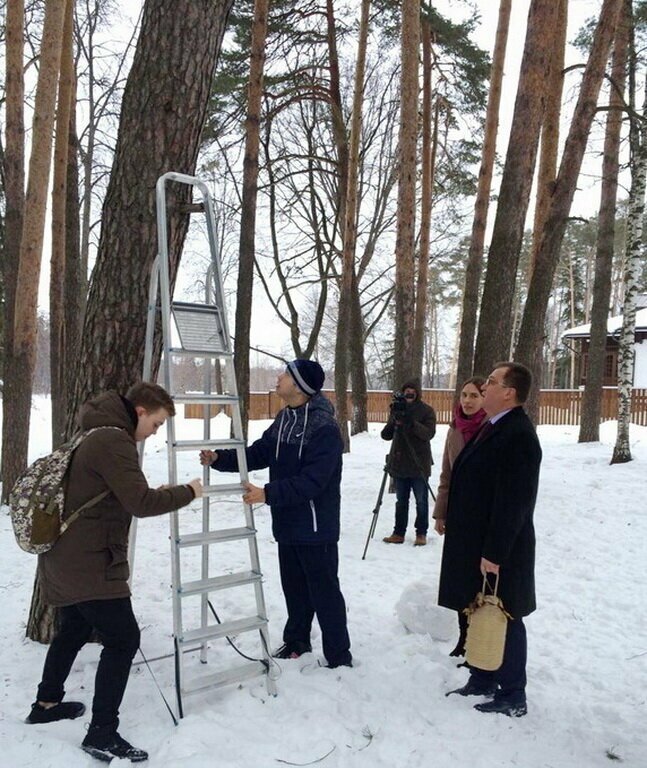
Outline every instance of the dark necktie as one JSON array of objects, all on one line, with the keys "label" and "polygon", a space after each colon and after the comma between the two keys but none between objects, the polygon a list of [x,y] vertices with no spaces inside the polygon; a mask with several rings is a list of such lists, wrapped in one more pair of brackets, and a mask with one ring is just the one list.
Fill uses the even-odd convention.
[{"label": "dark necktie", "polygon": [[491,432],[494,426],[494,424],[490,421],[486,421],[481,428],[477,433],[474,442],[475,444],[479,442]]}]

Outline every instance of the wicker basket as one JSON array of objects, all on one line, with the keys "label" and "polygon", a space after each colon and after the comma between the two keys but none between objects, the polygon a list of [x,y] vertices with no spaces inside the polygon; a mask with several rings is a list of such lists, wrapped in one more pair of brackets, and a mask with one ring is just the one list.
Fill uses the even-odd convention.
[{"label": "wicker basket", "polygon": [[482,591],[478,593],[474,601],[465,611],[468,616],[468,627],[465,647],[466,651],[466,660],[469,665],[481,670],[492,671],[498,670],[502,663],[504,654],[507,623],[509,616],[504,609],[501,599],[497,597],[498,579],[498,574],[492,594],[486,594],[486,590],[491,586],[484,575]]}]

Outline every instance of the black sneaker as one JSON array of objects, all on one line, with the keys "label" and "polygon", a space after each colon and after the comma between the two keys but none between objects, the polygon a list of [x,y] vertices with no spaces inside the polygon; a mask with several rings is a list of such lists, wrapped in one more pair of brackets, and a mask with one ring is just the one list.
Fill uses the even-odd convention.
[{"label": "black sneaker", "polygon": [[148,760],[148,753],[131,745],[116,732],[106,737],[104,729],[90,727],[87,734],[82,743],[81,748],[93,757],[104,762],[109,762],[115,757],[123,759],[128,759],[132,762],[142,762]]},{"label": "black sneaker", "polygon": [[312,648],[310,644],[298,641],[290,643],[285,643],[272,654],[274,658],[283,659],[297,659],[303,654],[311,652]]},{"label": "black sneaker", "polygon": [[464,686],[447,692],[445,695],[457,694],[463,696],[490,696],[494,695],[497,688],[497,684],[478,684],[471,677]]},{"label": "black sneaker", "polygon": [[479,711],[485,713],[493,713],[502,714],[511,717],[521,717],[527,715],[527,703],[523,700],[514,701],[501,697],[497,699],[496,697],[491,701],[476,704],[474,708]]},{"label": "black sneaker", "polygon": [[32,704],[32,708],[30,713],[25,720],[26,723],[35,724],[49,723],[65,719],[74,719],[79,717],[84,714],[86,708],[84,704],[80,702],[68,701],[70,702],[61,702],[49,708],[44,707],[37,702]]}]

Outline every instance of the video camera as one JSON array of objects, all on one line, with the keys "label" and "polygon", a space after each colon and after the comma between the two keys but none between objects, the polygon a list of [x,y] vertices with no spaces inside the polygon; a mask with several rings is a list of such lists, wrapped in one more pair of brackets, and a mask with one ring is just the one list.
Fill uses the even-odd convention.
[{"label": "video camera", "polygon": [[394,392],[392,401],[390,405],[391,412],[396,416],[404,414],[406,412],[407,404],[407,400],[405,396],[402,392]]}]

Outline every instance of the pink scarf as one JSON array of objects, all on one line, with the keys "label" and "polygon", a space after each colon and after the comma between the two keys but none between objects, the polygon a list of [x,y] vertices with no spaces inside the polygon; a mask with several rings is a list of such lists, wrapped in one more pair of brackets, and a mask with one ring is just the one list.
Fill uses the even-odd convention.
[{"label": "pink scarf", "polygon": [[454,408],[453,417],[454,427],[462,433],[465,443],[467,443],[480,428],[483,421],[486,417],[485,411],[482,408],[470,417],[466,416],[462,410],[459,402]]}]

